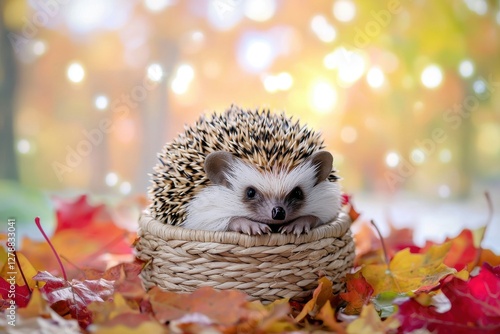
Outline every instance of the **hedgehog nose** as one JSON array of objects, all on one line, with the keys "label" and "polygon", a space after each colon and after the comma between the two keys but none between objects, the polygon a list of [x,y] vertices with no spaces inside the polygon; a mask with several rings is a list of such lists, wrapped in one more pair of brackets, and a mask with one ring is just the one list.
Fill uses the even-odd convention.
[{"label": "hedgehog nose", "polygon": [[286,215],[286,214],[285,210],[281,207],[277,206],[272,209],[272,218],[275,220],[284,220]]}]

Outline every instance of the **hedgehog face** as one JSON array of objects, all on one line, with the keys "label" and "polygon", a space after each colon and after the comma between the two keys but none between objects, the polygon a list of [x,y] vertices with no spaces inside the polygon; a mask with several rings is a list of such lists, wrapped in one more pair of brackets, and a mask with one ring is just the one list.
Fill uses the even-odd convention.
[{"label": "hedgehog face", "polygon": [[271,225],[283,225],[303,215],[302,208],[306,205],[309,195],[317,184],[325,180],[331,172],[333,159],[330,153],[323,151],[319,151],[290,171],[279,169],[271,169],[271,172],[262,172],[253,166],[227,152],[214,152],[207,156],[205,163],[205,170],[209,179],[215,184],[227,188],[237,200],[235,202],[241,204],[241,215],[251,220]]}]

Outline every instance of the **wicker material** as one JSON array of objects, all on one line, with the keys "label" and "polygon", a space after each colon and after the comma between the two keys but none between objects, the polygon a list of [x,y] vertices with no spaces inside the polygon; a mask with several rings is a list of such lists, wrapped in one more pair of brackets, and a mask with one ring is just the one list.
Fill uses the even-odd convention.
[{"label": "wicker material", "polygon": [[307,235],[295,236],[275,233],[263,236],[249,236],[234,232],[219,232],[192,230],[162,223],[154,219],[145,212],[140,219],[139,240],[136,245],[137,257],[144,261],[150,261],[141,274],[144,285],[148,289],[155,285],[166,290],[178,292],[190,292],[204,286],[209,286],[219,289],[238,289],[247,293],[250,298],[271,301],[282,298],[289,298],[302,301],[309,297],[317,285],[318,276],[324,275],[332,280],[334,293],[343,290],[344,286],[342,279],[352,266],[354,258],[354,245],[349,227],[351,223],[349,216],[342,212],[334,222],[314,229]]}]

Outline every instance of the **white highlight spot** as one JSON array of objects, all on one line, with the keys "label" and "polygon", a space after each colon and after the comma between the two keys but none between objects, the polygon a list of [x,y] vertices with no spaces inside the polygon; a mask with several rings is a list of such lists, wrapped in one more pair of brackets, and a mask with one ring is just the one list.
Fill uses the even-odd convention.
[{"label": "white highlight spot", "polygon": [[162,80],[163,76],[163,71],[162,67],[158,64],[154,63],[154,64],[149,65],[147,69],[147,75],[148,79],[154,82],[159,82]]},{"label": "white highlight spot", "polygon": [[473,63],[469,60],[463,60],[459,65],[459,72],[462,77],[467,78],[471,76],[474,72],[474,67]]},{"label": "white highlight spot", "polygon": [[194,77],[194,70],[191,65],[183,64],[177,70],[176,75],[171,84],[171,87],[174,93],[180,95],[185,93],[188,89],[190,84]]},{"label": "white highlight spot", "polygon": [[337,20],[338,20],[342,22],[348,22],[354,19],[354,18],[356,14],[356,8],[355,4],[351,1],[347,0],[338,0],[334,2],[333,7],[333,14]]},{"label": "white highlight spot", "polygon": [[84,78],[85,76],[85,72],[84,68],[80,63],[76,62],[74,62],[69,65],[67,69],[67,75],[68,79],[72,82],[77,83],[81,82]]},{"label": "white highlight spot", "polygon": [[421,75],[421,81],[424,86],[428,88],[433,89],[439,86],[441,83],[443,79],[443,75],[442,71],[439,66],[438,66],[434,64],[427,66],[423,71]]},{"label": "white highlight spot", "polygon": [[173,1],[171,0],[144,0],[144,4],[148,10],[152,11],[153,12],[157,12],[161,11],[167,7],[173,4]]},{"label": "white highlight spot", "polygon": [[47,50],[47,46],[45,42],[38,40],[33,45],[33,52],[36,56],[40,56],[44,54],[45,54],[46,50]]},{"label": "white highlight spot", "polygon": [[104,110],[108,107],[109,103],[109,101],[107,97],[103,95],[98,95],[95,100],[95,104],[96,108],[100,110]]},{"label": "white highlight spot", "polygon": [[22,154],[26,154],[30,152],[31,148],[31,145],[29,141],[25,139],[22,139],[17,142],[17,148],[18,152]]},{"label": "white highlight spot", "polygon": [[124,195],[126,195],[130,193],[132,188],[130,183],[125,181],[120,184],[119,191]]},{"label": "white highlight spot", "polygon": [[334,41],[337,35],[335,28],[329,23],[323,15],[317,15],[312,18],[311,23],[311,28],[316,35],[320,40],[324,42],[329,43]]},{"label": "white highlight spot", "polygon": [[477,14],[482,16],[486,14],[488,10],[488,3],[484,0],[464,0],[464,1],[469,9]]},{"label": "white highlight spot", "polygon": [[397,166],[399,164],[400,160],[399,155],[395,152],[391,151],[386,155],[385,162],[387,166],[393,168]]},{"label": "white highlight spot", "polygon": [[252,20],[260,22],[266,21],[272,18],[276,11],[276,4],[275,0],[246,0],[244,7],[244,15]]},{"label": "white highlight spot", "polygon": [[478,80],[476,80],[473,84],[473,90],[478,94],[482,94],[486,92],[486,85],[484,81],[480,79]]},{"label": "white highlight spot", "polygon": [[384,84],[385,78],[383,71],[378,67],[372,67],[368,72],[366,77],[368,85],[373,88],[379,88]]},{"label": "white highlight spot", "polygon": [[417,164],[421,164],[425,162],[425,157],[426,159],[425,153],[420,149],[417,148],[411,151],[410,157],[414,163],[415,162]]},{"label": "white highlight spot", "polygon": [[311,105],[318,113],[323,114],[330,113],[336,105],[338,97],[336,91],[333,86],[329,83],[325,81],[320,81],[313,84],[311,91]]},{"label": "white highlight spot", "polygon": [[119,179],[116,173],[112,172],[110,172],[106,175],[105,180],[106,184],[110,187],[111,187],[115,186],[118,182],[118,178]]}]

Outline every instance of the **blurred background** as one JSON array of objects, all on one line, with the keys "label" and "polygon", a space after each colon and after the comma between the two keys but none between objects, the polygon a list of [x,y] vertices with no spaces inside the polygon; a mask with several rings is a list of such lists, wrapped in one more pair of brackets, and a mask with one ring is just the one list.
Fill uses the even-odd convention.
[{"label": "blurred background", "polygon": [[[71,196],[88,192],[95,198],[144,197],[158,150],[204,112],[221,112],[234,103],[243,107],[282,110],[323,133],[328,150],[333,152],[345,192],[352,193],[358,209],[384,226],[391,220],[395,225],[416,227],[416,239],[438,238],[459,233],[461,228],[485,225],[488,212],[483,193],[489,190],[496,209],[500,211],[500,0],[403,1],[368,1],[338,0],[306,2],[297,0],[186,0],[2,0],[0,4],[0,190],[2,216],[29,217],[46,212],[50,223],[50,195]],[[486,245],[500,250],[494,241],[500,239],[500,221],[497,214],[486,235]]]}]

